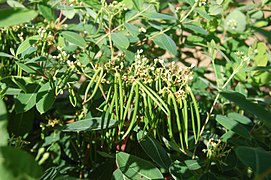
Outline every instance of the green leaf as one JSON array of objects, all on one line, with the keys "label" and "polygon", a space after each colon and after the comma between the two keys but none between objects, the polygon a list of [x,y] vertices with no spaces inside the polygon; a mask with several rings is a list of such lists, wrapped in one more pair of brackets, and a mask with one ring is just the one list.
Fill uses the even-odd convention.
[{"label": "green leaf", "polygon": [[16,114],[11,118],[10,118],[9,122],[8,127],[9,132],[17,136],[24,136],[25,134],[30,132],[33,126],[34,115],[34,111],[32,110],[22,113]]},{"label": "green leaf", "polygon": [[0,141],[0,146],[4,146],[8,144],[9,134],[7,130],[7,126],[8,120],[6,108],[4,101],[1,98],[0,100],[0,138],[1,136]]},{"label": "green leaf", "polygon": [[253,76],[253,78],[252,76],[254,82],[260,85],[262,85],[270,83],[271,79],[271,73],[269,72],[262,72],[258,74]]},{"label": "green leaf", "polygon": [[151,20],[160,20],[162,19],[167,20],[171,20],[176,21],[176,18],[173,16],[172,16],[165,14],[154,12],[145,12],[141,15]]},{"label": "green leaf", "polygon": [[36,101],[37,102],[36,105],[37,110],[42,114],[46,112],[51,108],[54,103],[55,99],[55,95],[53,90],[50,85],[50,82],[46,82],[48,83],[42,85],[39,90],[37,94]]},{"label": "green leaf", "polygon": [[114,171],[112,179],[115,180],[129,180],[129,178],[128,178],[123,174],[119,168]]},{"label": "green leaf", "polygon": [[138,11],[142,10],[144,1],[142,0],[132,0],[133,3],[135,7]]},{"label": "green leaf", "polygon": [[38,7],[39,10],[42,16],[49,21],[54,21],[55,19],[55,15],[53,9],[47,5],[43,4],[39,4]]},{"label": "green leaf", "polygon": [[93,118],[89,118],[81,120],[68,124],[64,126],[62,131],[67,132],[73,132],[88,131],[99,130],[109,128],[115,125],[116,121],[112,119],[105,119],[102,117],[91,117]]},{"label": "green leaf", "polygon": [[73,19],[75,15],[75,10],[73,9],[66,9],[64,10],[63,11],[63,15],[67,17],[69,19]]},{"label": "green leaf", "polygon": [[102,5],[100,1],[98,0],[81,0],[79,1],[83,2],[90,7],[98,11],[101,9]]},{"label": "green leaf", "polygon": [[35,11],[24,8],[15,8],[17,9],[10,8],[12,9],[8,9],[0,10],[1,17],[0,15],[0,27],[6,27],[16,25],[23,23],[28,22],[35,18],[38,14]]},{"label": "green leaf", "polygon": [[197,170],[201,168],[201,167],[198,162],[197,160],[186,160],[184,161],[189,170]]},{"label": "green leaf", "polygon": [[168,140],[164,137],[162,137],[162,139],[167,148],[175,151],[179,153],[180,153],[184,152],[182,151],[181,150],[176,142],[172,140],[170,141]]},{"label": "green leaf", "polygon": [[253,103],[252,102],[247,100],[242,94],[232,91],[228,91],[224,92],[221,92],[221,95],[227,99],[235,103],[243,109],[255,115],[261,120],[262,120],[265,125],[271,129],[271,121],[270,116],[271,118],[271,112],[270,112],[266,110],[262,107],[257,104]]},{"label": "green leaf", "polygon": [[251,120],[245,116],[238,113],[232,112],[233,113],[229,113],[227,116],[242,124],[246,125],[250,125],[251,124]]},{"label": "green leaf", "polygon": [[60,5],[56,7],[58,8],[56,9],[62,10],[64,17],[65,15],[68,19],[72,19],[75,15],[75,10],[73,6],[65,5]]},{"label": "green leaf", "polygon": [[220,124],[227,129],[232,131],[241,136],[246,137],[244,138],[250,137],[250,135],[247,129],[243,126],[237,122],[233,119],[232,118],[220,115],[217,115],[216,117],[216,121]]},{"label": "green leaf", "polygon": [[232,12],[226,17],[224,25],[225,29],[231,31],[235,32],[239,32],[240,33],[245,31],[246,27],[246,17],[242,12],[238,10],[235,10]]},{"label": "green leaf", "polygon": [[166,50],[170,52],[171,54],[176,56],[178,54],[177,49],[177,47],[175,43],[172,39],[172,38],[167,35],[163,33],[161,34],[157,35],[159,36],[154,36],[152,39],[156,45],[157,45],[161,48]]},{"label": "green leaf", "polygon": [[164,179],[162,174],[161,173],[154,165],[149,162],[145,160],[130,154],[123,152],[118,152],[116,155],[116,159],[117,165],[124,175],[131,179]]},{"label": "green leaf", "polygon": [[212,17],[210,16],[209,15],[206,11],[204,7],[199,7],[194,10],[199,14],[199,15],[207,20],[210,20],[208,21],[212,20]]},{"label": "green leaf", "polygon": [[268,57],[266,53],[267,53],[267,48],[265,44],[266,43],[261,42],[257,44],[257,55],[253,58],[254,62],[254,66],[258,66],[263,67],[267,65],[268,61]]},{"label": "green leaf", "polygon": [[116,46],[120,46],[119,47],[127,49],[128,48],[130,44],[129,39],[122,33],[124,32],[115,32],[111,34],[112,38],[112,40]]},{"label": "green leaf", "polygon": [[22,4],[14,0],[7,0],[7,3],[10,7],[15,8],[24,8],[26,7]]},{"label": "green leaf", "polygon": [[259,174],[263,173],[269,169],[270,171],[271,165],[271,153],[259,148],[248,147],[244,146],[240,146],[235,149],[235,152],[240,161],[247,166],[252,168],[255,173],[259,175]]},{"label": "green leaf", "polygon": [[29,110],[33,107],[35,106],[36,102],[36,98],[37,94],[35,93],[20,93],[16,99],[15,102],[15,109],[16,113],[21,113],[25,112]]},{"label": "green leaf", "polygon": [[22,53],[28,49],[29,48],[35,43],[39,40],[39,36],[37,35],[35,36],[33,36],[28,38],[23,42],[20,44],[16,52],[16,56]]},{"label": "green leaf", "polygon": [[221,136],[221,140],[224,142],[226,142],[236,134],[235,132],[228,130],[230,131],[228,131]]},{"label": "green leaf", "polygon": [[211,5],[209,9],[210,16],[211,15],[215,15],[213,16],[218,15],[223,13],[223,7],[221,5],[215,4],[213,5]]},{"label": "green leaf", "polygon": [[1,179],[28,179],[26,180],[35,179],[39,179],[39,178],[42,174],[42,170],[41,168],[31,155],[24,151],[20,149],[17,149],[13,147],[0,147],[0,160],[1,158],[0,169]]},{"label": "green leaf", "polygon": [[154,139],[146,135],[144,136],[142,131],[141,131],[137,133],[137,138],[139,143],[148,156],[162,168],[163,168],[168,171],[169,167],[170,167],[171,161],[164,148]]},{"label": "green leaf", "polygon": [[9,54],[2,52],[0,52],[0,57],[2,57],[13,58],[13,56]]},{"label": "green leaf", "polygon": [[83,37],[82,37],[78,34],[74,32],[68,31],[65,31],[61,32],[61,35],[69,42],[78,46],[83,47],[81,48],[86,48],[86,42]]},{"label": "green leaf", "polygon": [[60,136],[61,131],[56,131],[58,130],[54,131],[49,135],[48,135],[44,138],[44,142],[42,146],[45,147],[49,145],[51,145],[57,142],[61,139]]},{"label": "green leaf", "polygon": [[186,172],[188,171],[188,167],[180,162],[181,161],[175,160],[177,161],[174,161],[171,165],[169,170],[171,175],[172,175],[175,180],[185,179],[183,177]]},{"label": "green leaf", "polygon": [[139,31],[137,27],[134,25],[130,23],[125,23],[124,25],[129,32],[133,37],[137,37],[139,35]]},{"label": "green leaf", "polygon": [[195,0],[185,0],[185,2],[186,2],[191,6],[193,6],[195,4]]},{"label": "green leaf", "polygon": [[41,72],[42,68],[37,64],[36,63],[30,64],[24,64],[16,61],[15,63],[23,70],[28,73],[32,74],[36,74],[38,72],[42,73]]},{"label": "green leaf", "polygon": [[257,66],[253,67],[250,67],[242,69],[240,72],[244,72],[257,71],[266,71],[270,72],[271,68],[271,66]]},{"label": "green leaf", "polygon": [[200,26],[193,24],[184,24],[184,26],[183,24],[184,28],[191,30],[196,33],[206,35],[208,34],[208,31],[207,31]]}]

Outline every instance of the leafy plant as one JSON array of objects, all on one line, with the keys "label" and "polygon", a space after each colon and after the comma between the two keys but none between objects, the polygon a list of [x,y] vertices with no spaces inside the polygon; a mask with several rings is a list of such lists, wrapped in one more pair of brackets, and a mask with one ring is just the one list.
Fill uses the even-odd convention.
[{"label": "leafy plant", "polygon": [[[36,179],[77,179],[188,179],[192,178],[207,179],[230,178],[234,177],[242,179],[270,179],[270,106],[270,39],[267,29],[270,24],[269,6],[271,2],[267,0],[256,2],[241,3],[233,0],[176,0],[172,1],[140,0],[116,0],[112,2],[93,0],[80,0],[0,1],[0,54],[0,136],[0,172],[7,178]],[[22,162],[17,166],[13,165],[18,161]]]}]

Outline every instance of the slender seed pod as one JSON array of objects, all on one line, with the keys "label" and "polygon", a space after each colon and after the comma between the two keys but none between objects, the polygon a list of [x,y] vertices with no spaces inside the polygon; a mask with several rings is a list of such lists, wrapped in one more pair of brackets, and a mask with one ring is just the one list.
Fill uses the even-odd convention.
[{"label": "slender seed pod", "polygon": [[97,82],[91,95],[85,102],[87,102],[92,99],[95,95],[100,85],[104,75],[103,73],[103,69],[101,69],[99,78]]},{"label": "slender seed pod", "polygon": [[113,110],[115,101],[115,94],[114,92],[110,105],[109,113],[112,114],[113,114]]},{"label": "slender seed pod", "polygon": [[162,87],[162,80],[160,76],[158,77],[159,91],[157,92],[161,91]]},{"label": "slender seed pod", "polygon": [[110,104],[109,105],[110,97],[112,96],[110,96],[112,88],[113,87],[110,87],[107,93],[108,94],[105,101],[102,102],[98,108],[99,109],[103,109],[101,108],[105,109],[102,107],[106,106],[109,106]]},{"label": "slender seed pod", "polygon": [[185,98],[184,97],[183,102],[184,106],[182,110],[183,119],[184,131],[184,139],[186,147],[187,149],[188,147],[188,111],[187,102]]},{"label": "slender seed pod", "polygon": [[118,80],[116,76],[114,78],[114,93],[115,109],[116,119],[118,120],[121,127],[122,127],[123,123],[120,121],[119,114],[119,97],[118,84]]},{"label": "slender seed pod", "polygon": [[181,145],[181,148],[184,149],[183,138],[183,133],[181,124],[181,120],[180,117],[177,103],[173,93],[170,94],[170,95],[173,105],[176,117],[176,121],[179,134],[180,141]]},{"label": "slender seed pod", "polygon": [[178,98],[179,106],[180,109],[184,108],[183,107],[183,102],[182,98]]},{"label": "slender seed pod", "polygon": [[123,119],[125,122],[126,118],[126,117],[130,108],[134,92],[134,90],[136,83],[133,83],[131,88],[127,103],[126,104],[125,110],[123,115]]},{"label": "slender seed pod", "polygon": [[137,83],[135,86],[135,97],[134,110],[132,118],[130,122],[130,124],[126,132],[123,136],[122,139],[126,139],[125,138],[130,132],[134,126],[135,122],[136,124],[137,117],[137,113],[139,102],[139,86]]},{"label": "slender seed pod", "polygon": [[148,118],[150,121],[151,118],[149,113],[149,109],[147,100],[146,95],[144,92],[142,95],[143,99],[144,113],[145,111],[144,122],[145,124],[144,129],[145,131],[146,126],[148,123]]},{"label": "slender seed pod", "polygon": [[69,70],[62,75],[60,79],[62,80],[58,83],[57,88],[59,88],[60,91],[58,91],[60,92],[56,91],[57,96],[65,86],[67,83],[69,79],[72,74],[72,72],[70,68]]},{"label": "slender seed pod", "polygon": [[161,99],[159,95],[158,95],[150,88],[141,83],[142,82],[137,81],[137,82],[144,92],[146,92],[157,105],[163,110],[166,115],[168,115],[169,111],[169,110],[165,102]]},{"label": "slender seed pod", "polygon": [[147,104],[149,112],[149,114],[151,117],[152,120],[154,117],[154,112],[153,114],[154,107],[153,109],[152,101],[150,97],[151,96],[147,96]]},{"label": "slender seed pod", "polygon": [[201,122],[200,118],[199,109],[197,103],[197,102],[192,91],[190,87],[186,86],[188,87],[186,89],[188,90],[192,100],[194,109],[195,111],[197,122],[197,136],[195,144],[196,143],[197,143],[198,140],[200,135],[201,127]]},{"label": "slender seed pod", "polygon": [[86,89],[84,97],[84,102],[86,102],[88,93],[89,93],[90,89],[92,86],[95,80],[98,75],[98,74],[101,70],[102,69],[97,69],[99,70],[96,70],[93,76]]},{"label": "slender seed pod", "polygon": [[119,97],[120,111],[120,117],[121,121],[125,120],[123,118],[124,105],[123,102],[124,104],[123,91],[122,80],[120,74],[118,73],[116,73],[117,78],[118,82],[119,93]]},{"label": "slender seed pod", "polygon": [[196,127],[195,123],[194,110],[193,103],[192,102],[188,103],[190,104],[190,108],[191,118],[192,128],[195,141],[196,141],[197,137]]},{"label": "slender seed pod", "polygon": [[77,100],[74,90],[68,82],[68,88],[69,96],[69,100],[73,107],[76,107],[77,101]]},{"label": "slender seed pod", "polygon": [[155,89],[158,93],[159,91],[159,81],[156,80],[155,83]]},{"label": "slender seed pod", "polygon": [[[170,139],[175,141],[173,133],[172,124],[171,110],[170,112],[169,110],[167,117],[168,131],[169,137]],[[167,101],[168,105],[171,105],[171,98],[172,97],[168,96]]]}]

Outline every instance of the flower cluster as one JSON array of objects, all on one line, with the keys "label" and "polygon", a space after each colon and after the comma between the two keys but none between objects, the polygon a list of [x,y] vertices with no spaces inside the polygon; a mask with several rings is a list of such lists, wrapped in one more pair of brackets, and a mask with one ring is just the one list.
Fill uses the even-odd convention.
[{"label": "flower cluster", "polygon": [[125,81],[132,82],[136,80],[142,81],[144,83],[150,85],[160,82],[162,88],[159,93],[170,90],[174,87],[176,90],[175,94],[176,98],[181,98],[185,96],[185,91],[184,89],[189,82],[193,79],[193,75],[191,70],[194,66],[183,68],[173,62],[174,63],[165,63],[163,59],[158,59],[151,60],[142,54],[144,50],[138,50],[135,57],[135,61],[126,71],[123,77]]},{"label": "flower cluster", "polygon": [[124,6],[126,5],[121,2],[113,1],[112,3],[107,6],[107,12],[108,12],[114,16],[115,15],[122,13],[122,12],[127,10],[128,9]]},{"label": "flower cluster", "polygon": [[237,51],[236,53],[235,51],[235,55],[242,60],[240,61],[243,62],[247,65],[250,63],[250,57],[244,54],[245,53],[241,51]]},{"label": "flower cluster", "polygon": [[231,19],[227,22],[227,26],[232,30],[235,30],[237,27],[237,21],[235,19]]},{"label": "flower cluster", "polygon": [[216,160],[220,163],[223,163],[222,158],[226,157],[230,152],[232,150],[228,148],[227,144],[223,143],[220,139],[218,140],[214,140],[212,137],[206,144],[207,148],[205,149],[203,149],[203,151],[209,159]]},{"label": "flower cluster", "polygon": [[198,6],[202,6],[206,5],[207,1],[208,0],[195,0],[196,3],[198,3]]}]

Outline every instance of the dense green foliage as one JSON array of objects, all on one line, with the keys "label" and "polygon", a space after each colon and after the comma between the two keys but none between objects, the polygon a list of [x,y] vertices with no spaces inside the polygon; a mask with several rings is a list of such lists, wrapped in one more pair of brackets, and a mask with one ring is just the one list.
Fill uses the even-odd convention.
[{"label": "dense green foliage", "polygon": [[270,26],[271,19],[270,12],[271,0],[241,2],[232,0],[169,0],[118,0],[111,3],[101,0],[32,0],[26,1],[0,0],[0,170],[1,178],[10,179],[118,179],[224,179],[228,178],[247,179],[271,179],[271,112],[270,89],[271,81]]}]

